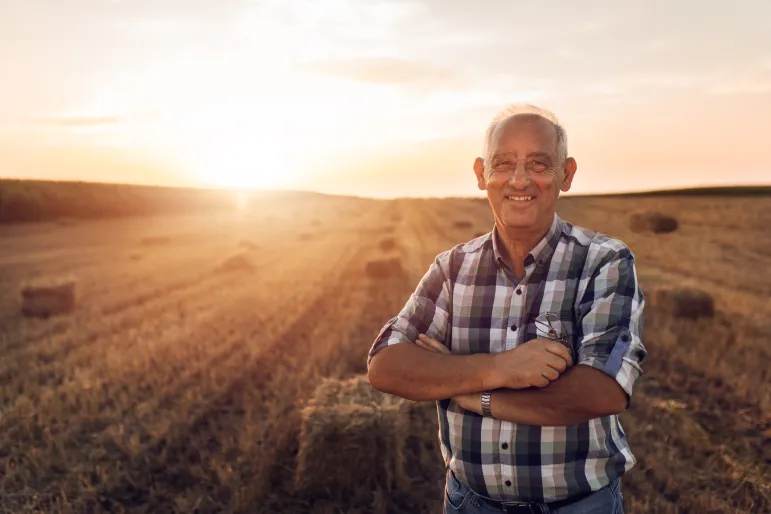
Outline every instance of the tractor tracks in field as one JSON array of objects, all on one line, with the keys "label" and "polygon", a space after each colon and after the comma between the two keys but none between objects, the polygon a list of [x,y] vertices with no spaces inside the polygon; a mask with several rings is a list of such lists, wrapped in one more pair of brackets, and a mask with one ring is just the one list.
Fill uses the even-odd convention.
[{"label": "tractor tracks in field", "polygon": [[[308,303],[274,336],[260,344],[259,350],[235,359],[239,368],[236,376],[182,419],[178,421],[162,435],[154,437],[132,460],[140,463],[140,468],[131,470],[134,478],[127,476],[107,488],[114,493],[131,486],[125,482],[153,475],[153,469],[161,469],[164,462],[189,459],[197,460],[196,451],[207,451],[209,444],[221,444],[216,436],[219,430],[230,427],[243,420],[244,410],[262,409],[261,405],[275,395],[278,391],[268,391],[264,387],[278,380],[291,380],[290,373],[307,352],[308,334],[334,330],[338,325],[342,329],[345,325],[335,318],[347,297],[345,293],[347,287],[357,287],[359,282],[352,273],[362,268],[364,251],[360,248],[345,253],[324,281],[324,286],[313,300]],[[154,480],[169,480],[168,488],[180,487],[178,475],[160,476],[155,473]],[[244,395],[253,403],[244,405]],[[184,474],[186,465],[179,471]]]},{"label": "tractor tracks in field", "polygon": [[[332,266],[331,272],[308,278],[303,276],[303,265],[296,272],[288,268],[281,274],[289,274],[296,281],[309,282],[309,288],[295,287],[299,294],[286,296],[286,301],[274,301],[257,323],[249,319],[249,313],[261,304],[253,305],[248,300],[258,300],[252,295],[246,295],[229,303],[236,313],[222,318],[219,322],[230,320],[236,325],[231,329],[202,334],[202,330],[192,331],[191,337],[206,337],[224,335],[215,352],[206,354],[204,359],[197,361],[194,370],[184,370],[165,383],[144,387],[128,408],[120,402],[105,409],[103,421],[113,420],[112,429],[95,438],[94,425],[89,424],[66,435],[66,445],[87,452],[107,442],[105,438],[114,440],[106,459],[100,464],[109,468],[117,453],[124,456],[118,460],[130,468],[136,464],[138,458],[154,459],[160,449],[170,446],[181,449],[190,435],[200,432],[201,424],[231,407],[234,397],[242,387],[259,388],[271,379],[275,365],[267,369],[264,363],[279,362],[287,349],[281,344],[285,339],[301,336],[306,323],[318,321],[319,313],[334,314],[328,305],[340,292],[341,277],[360,264],[361,250],[348,250],[363,243],[358,239],[342,245],[336,240],[318,244],[317,249],[327,247],[332,252],[345,251]],[[207,380],[207,371],[213,369],[226,370],[210,382],[197,398],[185,394],[196,385]],[[292,281],[276,276],[272,287],[263,300],[270,301],[270,293],[292,286]],[[283,323],[289,325],[278,333],[274,330],[265,330],[268,325],[277,325]],[[294,315],[289,306],[299,301],[304,306]],[[263,341],[254,341],[266,332],[272,336]],[[175,420],[163,420],[170,414],[181,414]],[[97,433],[103,429],[103,423],[96,425]],[[160,391],[164,391],[159,398],[152,397]],[[321,294],[310,300],[318,290]]]}]

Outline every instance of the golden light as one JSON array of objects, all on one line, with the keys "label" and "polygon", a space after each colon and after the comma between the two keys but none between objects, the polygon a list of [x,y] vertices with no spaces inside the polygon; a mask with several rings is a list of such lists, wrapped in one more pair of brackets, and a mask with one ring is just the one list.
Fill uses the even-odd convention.
[{"label": "golden light", "polygon": [[286,185],[292,178],[288,165],[288,149],[285,144],[271,137],[268,130],[257,130],[246,127],[218,127],[198,136],[195,142],[188,147],[185,158],[189,168],[201,181],[211,185],[230,188],[263,189]]}]

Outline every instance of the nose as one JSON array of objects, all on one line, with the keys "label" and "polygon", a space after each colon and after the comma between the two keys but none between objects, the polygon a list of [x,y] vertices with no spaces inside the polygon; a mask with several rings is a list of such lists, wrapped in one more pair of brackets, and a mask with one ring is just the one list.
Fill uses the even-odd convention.
[{"label": "nose", "polygon": [[527,164],[523,161],[519,161],[516,165],[513,171],[510,176],[509,181],[509,185],[515,189],[524,189],[528,187],[531,183],[530,178],[530,174],[527,170]]}]

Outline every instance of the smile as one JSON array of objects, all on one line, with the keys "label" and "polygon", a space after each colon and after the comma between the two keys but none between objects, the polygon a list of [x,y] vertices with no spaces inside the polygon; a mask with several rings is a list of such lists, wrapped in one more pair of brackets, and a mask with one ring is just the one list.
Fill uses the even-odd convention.
[{"label": "smile", "polygon": [[535,197],[531,196],[505,196],[506,199],[515,201],[524,202],[532,200]]}]

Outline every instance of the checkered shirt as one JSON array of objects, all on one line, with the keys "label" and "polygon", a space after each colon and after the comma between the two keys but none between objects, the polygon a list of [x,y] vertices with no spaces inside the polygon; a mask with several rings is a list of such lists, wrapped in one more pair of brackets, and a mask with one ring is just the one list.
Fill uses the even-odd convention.
[{"label": "checkered shirt", "polygon": [[[631,398],[635,383],[643,372],[640,365],[646,354],[642,341],[644,299],[636,275],[633,253],[621,241],[571,224],[555,215],[551,228],[525,259],[525,277],[519,283],[500,253],[497,229],[438,255],[401,312],[384,325],[368,354],[368,367],[373,355],[390,344],[413,343],[422,332],[444,343],[455,354],[494,353],[512,349],[536,337],[547,337],[533,320],[547,311],[558,315],[567,338],[573,344],[578,364],[591,366],[614,378]],[[569,426],[534,426],[483,417],[446,399],[437,402],[441,450],[447,467],[478,494],[500,501],[551,502],[601,488],[633,467],[636,462],[616,414]]]}]

